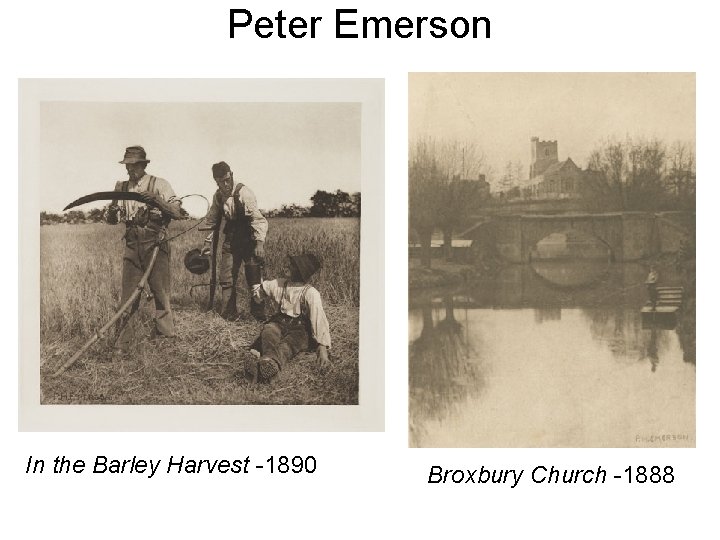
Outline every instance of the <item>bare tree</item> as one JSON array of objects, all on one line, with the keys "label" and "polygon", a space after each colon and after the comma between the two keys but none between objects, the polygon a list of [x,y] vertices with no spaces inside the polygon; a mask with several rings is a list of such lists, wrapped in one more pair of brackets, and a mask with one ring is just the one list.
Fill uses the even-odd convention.
[{"label": "bare tree", "polygon": [[671,194],[677,198],[679,208],[690,210],[695,210],[696,162],[694,147],[688,142],[677,141],[671,146],[668,157],[666,183]]},{"label": "bare tree", "polygon": [[583,187],[586,206],[592,210],[654,210],[666,205],[666,190],[664,184],[664,176],[666,157],[665,144],[656,139],[634,141],[629,137],[623,142],[609,140],[602,142],[591,154],[588,161],[588,170]]},{"label": "bare tree", "polygon": [[441,142],[438,146],[438,159],[441,169],[441,178],[444,180],[438,194],[439,198],[437,210],[437,226],[443,232],[443,244],[445,259],[452,259],[452,238],[454,233],[467,222],[470,215],[478,210],[482,203],[483,193],[479,178],[480,174],[487,174],[487,161],[483,152],[472,142],[452,140]]},{"label": "bare tree", "polygon": [[416,233],[421,243],[421,262],[423,266],[431,267],[431,245],[432,235],[437,222],[436,210],[438,194],[444,181],[438,161],[435,143],[432,139],[423,138],[415,142],[410,151],[408,170],[409,178],[409,225]]},{"label": "bare tree", "polygon": [[476,179],[480,173],[487,173],[487,159],[483,152],[473,143],[465,141],[451,140],[439,141],[435,146],[439,166],[441,170],[447,174],[448,178],[453,179],[457,178],[464,179]]},{"label": "bare tree", "polygon": [[480,183],[475,180],[466,180],[457,178],[442,185],[440,193],[440,210],[438,214],[438,227],[443,231],[443,247],[446,260],[452,259],[452,236],[460,227],[467,225],[468,217],[478,210],[483,203],[483,194]]},{"label": "bare tree", "polygon": [[446,258],[452,257],[452,237],[454,233],[482,203],[483,190],[478,177],[484,171],[488,171],[485,155],[473,144],[459,141],[436,141],[429,138],[417,140],[411,148],[409,167],[409,215],[410,225],[420,238],[423,266],[431,266],[430,249],[433,231],[437,228],[442,231],[444,248]]}]

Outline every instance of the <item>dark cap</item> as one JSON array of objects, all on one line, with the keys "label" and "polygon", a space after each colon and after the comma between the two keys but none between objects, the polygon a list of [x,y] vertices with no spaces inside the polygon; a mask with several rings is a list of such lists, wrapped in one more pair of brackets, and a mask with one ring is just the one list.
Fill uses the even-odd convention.
[{"label": "dark cap", "polygon": [[294,256],[288,256],[291,262],[300,274],[304,281],[306,281],[322,267],[322,260],[316,255],[312,253],[307,253]]},{"label": "dark cap", "polygon": [[118,163],[123,164],[148,163],[150,162],[146,158],[146,152],[142,146],[132,146],[126,148],[123,160]]},{"label": "dark cap", "polygon": [[227,174],[231,172],[230,166],[226,162],[222,161],[212,165],[212,170],[213,178],[224,178]]}]

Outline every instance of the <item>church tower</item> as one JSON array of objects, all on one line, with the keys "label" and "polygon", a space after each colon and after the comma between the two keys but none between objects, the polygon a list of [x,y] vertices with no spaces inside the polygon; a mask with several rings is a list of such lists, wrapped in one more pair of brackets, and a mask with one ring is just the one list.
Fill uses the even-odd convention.
[{"label": "church tower", "polygon": [[531,137],[531,162],[529,176],[531,179],[542,174],[550,166],[558,162],[557,140],[542,141],[537,137]]}]

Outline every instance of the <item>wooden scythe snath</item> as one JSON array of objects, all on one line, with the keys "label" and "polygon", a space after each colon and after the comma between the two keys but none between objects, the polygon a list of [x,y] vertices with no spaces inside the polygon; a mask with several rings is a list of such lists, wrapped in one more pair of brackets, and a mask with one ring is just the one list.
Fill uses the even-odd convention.
[{"label": "wooden scythe snath", "polygon": [[[133,200],[147,205],[157,209],[166,217],[177,220],[183,220],[188,219],[188,213],[182,207],[166,202],[162,197],[150,192],[104,191],[90,194],[79,198],[67,205],[63,210],[67,210],[87,203],[102,200],[114,201],[121,200]],[[54,373],[53,377],[59,376],[77,361],[87,349],[104,336],[107,331],[116,323],[135,302],[139,301],[139,297],[146,285],[155,263],[160,249],[160,238],[153,249],[149,263],[136,287],[133,293],[106,324],[100,329],[69,359]]]},{"label": "wooden scythe snath", "polygon": [[[199,220],[197,224],[169,238],[165,238],[164,231],[159,237],[153,249],[149,263],[136,287],[133,293],[106,324],[91,337],[85,344],[51,376],[56,377],[60,375],[76,362],[88,348],[104,336],[107,331],[130,309],[130,317],[135,312],[139,298],[146,285],[155,264],[159,251],[161,242],[169,241],[196,228],[200,224]],[[175,220],[189,220],[188,212],[180,206],[168,202],[158,195],[151,192],[104,191],[90,194],[79,198],[67,205],[63,210],[68,210],[86,203],[103,200],[113,201],[126,200],[133,200],[157,209],[167,218]],[[213,231],[213,240],[212,281],[210,295],[210,310],[214,305],[214,298],[216,279],[216,257],[219,234],[219,224]],[[193,195],[201,197],[207,201],[203,195]]]},{"label": "wooden scythe snath", "polygon": [[212,230],[212,237],[211,260],[210,259],[211,266],[210,287],[207,311],[211,311],[214,309],[216,289],[217,287],[217,254],[219,239],[220,220]]},{"label": "wooden scythe snath", "polygon": [[134,292],[108,322],[100,329],[68,360],[53,374],[53,378],[60,375],[77,361],[86,350],[103,336],[112,326],[117,320],[121,318],[128,308],[136,302],[146,285],[155,263],[160,247],[157,243],[153,249],[149,263]]}]

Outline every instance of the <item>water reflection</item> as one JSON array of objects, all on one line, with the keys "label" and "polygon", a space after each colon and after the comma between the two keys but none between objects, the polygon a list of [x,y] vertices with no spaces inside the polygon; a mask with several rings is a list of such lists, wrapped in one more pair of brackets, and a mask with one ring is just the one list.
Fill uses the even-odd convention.
[{"label": "water reflection", "polygon": [[612,251],[606,243],[596,237],[572,229],[567,231],[552,233],[539,241],[531,251],[531,257],[533,261],[540,260],[604,260],[610,262],[613,258]]},{"label": "water reflection", "polygon": [[651,369],[654,373],[656,370],[659,362],[658,351],[658,334],[657,329],[653,327],[650,331],[650,336],[647,344],[646,351],[647,351],[646,355],[650,360],[651,365]]},{"label": "water reflection", "polygon": [[455,319],[454,298],[450,292],[442,297],[444,316],[434,315],[433,308],[430,302],[421,309],[421,327],[418,338],[411,340],[409,353],[410,363],[409,378],[410,396],[410,437],[412,446],[420,446],[423,437],[425,420],[430,419],[442,421],[451,415],[456,406],[469,397],[477,395],[482,387],[482,383],[479,366],[470,359],[477,357],[467,337],[464,326]]},{"label": "water reflection", "polygon": [[[532,265],[514,265],[504,268],[494,279],[477,282],[469,286],[449,291],[455,296],[455,308],[478,307],[487,307],[495,309],[513,309],[527,307],[542,309],[550,308],[585,307],[627,307],[636,309],[647,301],[644,281],[648,271],[645,265],[628,263],[620,264],[608,264],[604,262],[564,262],[566,275],[576,274],[579,267],[588,273],[602,276],[589,286],[559,287],[541,276]],[[411,291],[410,308],[433,302],[437,305],[448,290],[442,289]],[[680,275],[663,269],[663,285],[680,285]]]},{"label": "water reflection", "polygon": [[449,290],[410,294],[410,437],[412,446],[439,447],[558,447],[631,447],[648,434],[669,433],[688,436],[676,442],[682,446],[694,445],[695,391],[694,344],[691,353],[682,332],[643,323],[638,307],[644,300],[644,288],[633,286],[642,280],[645,269],[613,264],[601,282],[589,290],[558,291],[526,266],[511,267],[506,274],[464,290]]},{"label": "water reflection", "polygon": [[599,282],[606,276],[611,266],[609,262],[587,261],[541,261],[533,260],[530,267],[538,276],[546,281],[549,285],[564,288],[586,287]]}]

